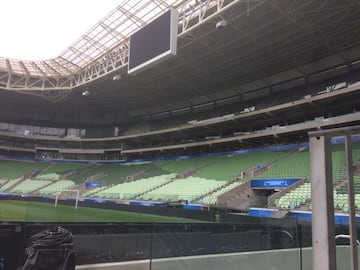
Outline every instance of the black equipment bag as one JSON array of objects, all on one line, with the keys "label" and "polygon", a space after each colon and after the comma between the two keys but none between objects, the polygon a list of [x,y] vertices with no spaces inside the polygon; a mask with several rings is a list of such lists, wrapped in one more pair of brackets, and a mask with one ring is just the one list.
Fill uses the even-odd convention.
[{"label": "black equipment bag", "polygon": [[22,270],[75,270],[75,257],[74,246],[71,233],[62,227],[54,227],[40,232],[30,237],[26,251],[27,258],[23,266]]}]

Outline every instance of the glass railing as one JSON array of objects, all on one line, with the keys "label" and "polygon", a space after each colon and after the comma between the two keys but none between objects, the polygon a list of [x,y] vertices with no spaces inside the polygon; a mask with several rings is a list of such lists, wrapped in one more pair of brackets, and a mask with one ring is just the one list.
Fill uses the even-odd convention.
[{"label": "glass railing", "polygon": [[[152,244],[151,269],[246,269],[289,269],[290,264],[292,269],[301,269],[298,263],[300,259],[300,242],[296,222],[292,224],[277,224],[277,225],[263,224],[183,224],[176,226],[170,226],[162,224],[154,225],[154,230]],[[277,255],[279,258],[285,254],[287,255],[282,260],[274,259]]]},{"label": "glass railing", "polygon": [[[304,222],[288,216],[281,218],[260,218],[237,214],[223,213],[218,208],[216,213],[203,211],[179,209],[171,209],[164,207],[143,207],[127,206],[110,203],[87,205],[79,204],[79,208],[75,210],[75,202],[70,200],[62,202],[55,207],[54,202],[50,201],[46,204],[36,201],[18,201],[3,199],[0,202],[0,256],[7,266],[3,269],[21,269],[27,259],[26,249],[31,245],[29,238],[39,233],[59,226],[71,232],[76,260],[77,269],[118,269],[185,270],[270,269],[283,270],[292,269],[297,270],[312,269],[312,231],[310,222]],[[348,224],[336,224],[336,235],[345,235],[337,238],[337,270],[350,269],[350,255],[349,240],[346,236],[349,232]],[[55,246],[47,249],[48,255],[57,253]],[[176,217],[171,217],[169,213],[176,213]]]},{"label": "glass railing", "polygon": [[[100,265],[106,264],[109,269],[131,269],[126,267],[131,263],[137,269],[197,269],[291,269],[301,269],[301,243],[299,227],[296,221],[278,222],[274,224],[226,224],[205,222],[195,223],[182,223],[126,222],[122,223],[116,222],[47,222],[44,212],[44,222],[12,223],[0,224],[0,255],[10,267],[4,269],[21,269],[28,257],[25,251],[31,244],[28,240],[34,235],[59,226],[72,233],[77,269],[103,269],[101,268],[92,268],[95,264]],[[51,250],[52,254],[56,253],[56,247],[43,248],[41,252]],[[33,207],[27,211],[43,211],[42,209]],[[138,212],[138,219],[146,214]],[[75,219],[75,215],[68,215],[69,219]],[[33,213],[27,212],[30,221]],[[64,252],[59,247],[59,253]]]}]

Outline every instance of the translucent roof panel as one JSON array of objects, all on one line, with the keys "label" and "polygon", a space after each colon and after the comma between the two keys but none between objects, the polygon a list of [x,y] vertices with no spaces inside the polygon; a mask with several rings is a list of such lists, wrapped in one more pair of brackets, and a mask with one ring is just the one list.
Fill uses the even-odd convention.
[{"label": "translucent roof panel", "polygon": [[129,36],[171,7],[178,7],[183,4],[189,2],[189,0],[120,0],[120,4],[86,33],[66,49],[55,59],[40,61],[24,61],[0,57],[0,70],[4,70],[12,73],[23,74],[29,76],[66,76],[75,73],[86,66],[117,45],[127,40]]}]

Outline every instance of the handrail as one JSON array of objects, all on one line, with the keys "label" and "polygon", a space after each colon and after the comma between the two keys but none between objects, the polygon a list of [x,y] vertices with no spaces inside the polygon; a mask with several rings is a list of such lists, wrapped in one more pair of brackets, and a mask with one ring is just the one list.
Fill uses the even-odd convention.
[{"label": "handrail", "polygon": [[[350,237],[352,236],[343,234],[339,234],[335,236],[335,239],[349,239],[349,240],[352,238]],[[360,246],[360,241],[358,240],[356,240],[357,246]]]}]

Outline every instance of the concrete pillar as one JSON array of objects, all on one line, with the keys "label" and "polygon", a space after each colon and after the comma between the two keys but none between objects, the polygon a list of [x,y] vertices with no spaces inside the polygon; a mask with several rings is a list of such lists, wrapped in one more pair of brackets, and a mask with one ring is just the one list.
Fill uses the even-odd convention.
[{"label": "concrete pillar", "polygon": [[355,208],[355,197],[354,186],[353,173],[354,167],[353,169],[352,152],[352,142],[351,135],[347,134],[345,137],[345,148],[346,162],[346,166],[348,185],[348,190],[349,212],[349,221],[351,252],[351,270],[358,270],[358,264],[357,243],[357,238]]},{"label": "concrete pillar", "polygon": [[324,135],[319,136],[310,136],[309,140],[310,144],[311,179],[312,209],[312,226],[313,260],[313,270],[336,270],[336,258],[335,241],[334,218],[333,195],[332,167],[331,160],[331,148],[330,139]]}]

